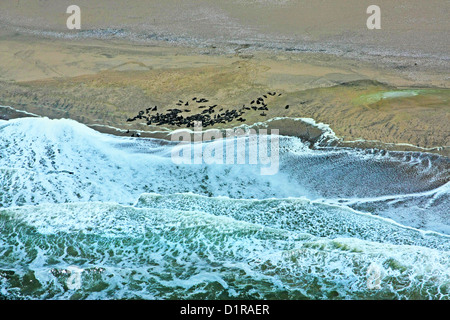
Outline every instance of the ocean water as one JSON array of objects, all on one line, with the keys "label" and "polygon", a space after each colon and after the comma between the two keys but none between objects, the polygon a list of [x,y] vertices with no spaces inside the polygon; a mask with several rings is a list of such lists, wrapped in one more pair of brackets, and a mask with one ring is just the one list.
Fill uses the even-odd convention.
[{"label": "ocean water", "polygon": [[450,164],[448,159],[435,154],[332,147],[319,142],[315,145],[295,137],[279,136],[279,172],[275,175],[260,175],[261,165],[189,164],[176,165],[171,159],[173,143],[154,139],[123,137],[102,134],[72,120],[50,120],[46,118],[24,118],[0,122],[0,299],[450,299]]}]

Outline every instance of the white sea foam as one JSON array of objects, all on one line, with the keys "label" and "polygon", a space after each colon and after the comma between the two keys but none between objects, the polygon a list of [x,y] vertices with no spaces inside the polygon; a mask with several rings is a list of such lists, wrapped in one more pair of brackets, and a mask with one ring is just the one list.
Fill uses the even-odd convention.
[{"label": "white sea foam", "polygon": [[[244,297],[249,295],[262,299],[289,292],[292,297],[326,298],[333,294],[335,298],[406,298],[414,296],[426,299],[448,299],[450,275],[448,266],[450,262],[448,250],[409,244],[397,244],[346,237],[320,237],[280,225],[276,228],[257,222],[239,221],[236,217],[222,216],[194,210],[150,208],[137,208],[110,203],[79,203],[75,204],[56,204],[0,209],[1,233],[0,278],[10,279],[11,273],[3,272],[6,261],[17,277],[36,278],[39,284],[34,291],[29,289],[24,297],[41,296],[41,286],[48,298],[68,299],[73,292],[64,290],[64,286],[68,281],[70,289],[83,293],[85,298],[140,298],[167,299],[174,293],[183,298],[192,298],[197,295],[210,298],[217,294]],[[379,290],[367,286],[370,265],[380,266]],[[71,282],[73,265],[77,266],[79,282]],[[449,245],[449,238],[436,235],[444,247]],[[204,197],[193,197],[191,205],[196,201],[217,201]],[[23,297],[24,293],[12,291],[6,297]],[[413,230],[404,229],[412,238],[418,240]],[[34,261],[26,270],[21,266],[28,261]],[[256,201],[229,199],[237,203]],[[11,288],[7,280],[1,287]],[[388,236],[383,228],[375,230]],[[250,285],[255,291],[247,291]],[[37,250],[27,250],[31,246]]]},{"label": "white sea foam", "polygon": [[[172,143],[150,139],[119,137],[100,133],[72,120],[52,120],[45,118],[23,118],[0,123],[0,206],[89,201],[115,202],[126,204],[133,204],[140,194],[147,192],[166,194],[190,192],[205,196],[257,199],[271,198],[304,197],[314,200],[351,207],[359,211],[382,215],[406,225],[421,229],[449,233],[448,224],[449,193],[448,189],[449,169],[448,159],[435,155],[406,152],[385,152],[381,150],[354,150],[347,148],[328,148],[324,150],[312,150],[307,143],[296,137],[280,137],[280,172],[274,176],[260,176],[260,165],[175,165],[170,159]],[[325,125],[320,125],[323,130],[331,130]]]},{"label": "white sea foam", "polygon": [[32,113],[22,110],[17,109],[10,106],[4,106],[0,105],[0,108],[4,108],[12,110],[16,112],[21,113],[28,115],[34,116],[36,117],[40,117],[36,114]]}]

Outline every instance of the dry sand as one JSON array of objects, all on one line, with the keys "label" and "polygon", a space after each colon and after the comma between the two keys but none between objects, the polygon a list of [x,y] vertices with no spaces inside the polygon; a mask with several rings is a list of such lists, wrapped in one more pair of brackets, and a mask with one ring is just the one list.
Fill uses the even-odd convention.
[{"label": "dry sand", "polygon": [[[450,108],[449,102],[448,33],[448,2],[442,1],[378,1],[383,13],[382,30],[370,32],[365,26],[367,4],[362,1],[309,2],[305,1],[155,1],[105,5],[110,1],[77,1],[83,12],[83,32],[68,32],[65,27],[67,1],[30,1],[20,0],[0,4],[0,23],[4,28],[0,35],[0,104],[45,116],[71,118],[104,131],[110,127],[131,130],[155,131],[163,129],[125,121],[147,107],[158,105],[161,111],[173,108],[179,99],[186,100],[196,96],[205,98],[227,110],[241,106],[269,91],[281,92],[282,96],[268,99],[267,117],[255,112],[246,114],[246,123],[250,124],[276,117],[306,117],[328,124],[342,140],[375,140],[385,143],[405,143],[425,148],[446,147],[438,151],[448,156]],[[292,124],[280,123],[287,133],[301,135],[301,129]],[[113,37],[107,29],[95,34],[89,31],[96,28],[122,30]],[[3,118],[19,116],[10,110],[0,109]],[[201,111],[191,104],[189,115]],[[233,122],[226,126],[241,124]],[[150,39],[142,38],[146,33]]]}]

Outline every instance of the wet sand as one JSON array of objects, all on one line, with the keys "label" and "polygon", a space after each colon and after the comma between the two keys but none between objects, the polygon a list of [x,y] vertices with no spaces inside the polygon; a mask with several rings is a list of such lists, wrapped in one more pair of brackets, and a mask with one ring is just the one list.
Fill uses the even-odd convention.
[{"label": "wet sand", "polygon": [[[379,0],[375,3],[361,0],[312,1],[302,0],[167,0],[163,1],[147,0],[121,2],[105,0],[78,0],[74,3],[69,0],[14,0],[0,2],[0,23],[4,26],[41,32],[57,32],[68,35],[79,34],[66,29],[66,9],[69,5],[76,4],[81,8],[82,18],[82,35],[89,35],[100,29],[113,33],[120,33],[148,39],[164,39],[180,43],[200,46],[212,44],[217,45],[228,43],[255,45],[265,47],[313,50],[314,51],[341,51],[350,56],[371,55],[386,62],[392,56],[449,57],[448,31],[450,27],[448,16],[450,5],[446,0],[430,0],[425,2],[420,0]],[[372,31],[366,28],[367,6],[375,4],[381,8],[381,30]]]}]

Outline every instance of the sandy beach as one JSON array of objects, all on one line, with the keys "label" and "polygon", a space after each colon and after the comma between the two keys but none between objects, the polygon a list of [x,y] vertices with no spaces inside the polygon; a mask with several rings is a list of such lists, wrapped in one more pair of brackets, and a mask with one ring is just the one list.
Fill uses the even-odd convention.
[{"label": "sandy beach", "polygon": [[[83,30],[67,30],[65,25],[67,1],[58,1],[51,6],[24,0],[0,4],[0,22],[3,27],[0,36],[0,104],[49,118],[71,118],[100,130],[116,134],[127,132],[150,132],[175,128],[168,126],[159,128],[137,121],[131,123],[126,120],[146,108],[157,105],[162,112],[175,107],[178,101],[202,96],[227,111],[245,104],[269,91],[278,91],[283,95],[268,100],[268,112],[263,116],[256,112],[246,114],[247,125],[277,117],[310,118],[328,125],[344,141],[377,141],[382,143],[410,145],[428,149],[439,148],[438,152],[447,155],[450,138],[448,124],[450,119],[448,42],[446,36],[449,24],[445,16],[446,1],[434,1],[435,5],[424,5],[419,1],[379,2],[384,13],[382,30],[371,31],[365,27],[365,4],[358,1],[309,4],[304,1],[208,1],[200,6],[191,1],[139,2],[132,6],[110,4],[106,1],[97,1],[95,5],[87,1],[79,1],[83,16]],[[217,128],[232,127],[241,124],[235,121],[226,125],[216,124]],[[202,111],[191,105],[185,116]],[[3,118],[18,116],[3,108]],[[289,128],[289,132],[295,135],[295,128]]]}]

